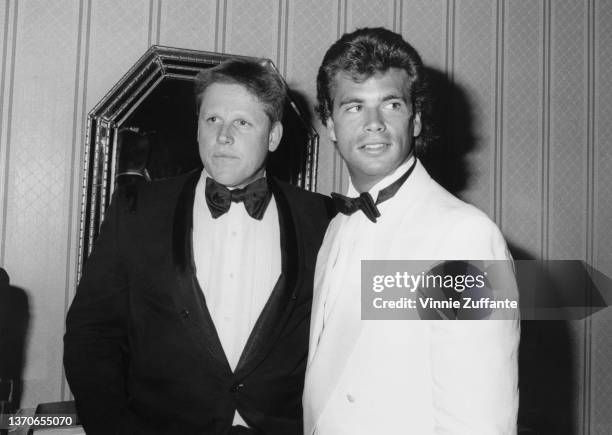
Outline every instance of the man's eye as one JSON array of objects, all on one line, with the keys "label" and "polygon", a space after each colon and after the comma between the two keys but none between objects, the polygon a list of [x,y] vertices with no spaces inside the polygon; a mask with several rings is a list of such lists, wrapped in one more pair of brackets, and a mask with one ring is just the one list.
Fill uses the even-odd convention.
[{"label": "man's eye", "polygon": [[207,118],[207,122],[212,123],[216,123],[218,121],[218,117],[214,116],[210,116],[212,117]]},{"label": "man's eye", "polygon": [[251,124],[247,121],[242,119],[236,121],[239,126],[244,127],[249,125]]},{"label": "man's eye", "polygon": [[385,106],[389,109],[393,110],[397,110],[401,109],[402,106],[401,102],[400,102],[394,101],[396,102],[390,102]]},{"label": "man's eye", "polygon": [[345,110],[350,113],[355,113],[360,112],[362,107],[359,105],[352,105],[354,106],[350,106]]}]

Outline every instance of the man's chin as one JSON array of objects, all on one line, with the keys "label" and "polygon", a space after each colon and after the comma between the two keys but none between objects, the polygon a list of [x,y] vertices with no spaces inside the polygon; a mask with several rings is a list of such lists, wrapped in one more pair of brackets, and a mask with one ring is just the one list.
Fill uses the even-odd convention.
[{"label": "man's chin", "polygon": [[363,166],[352,172],[360,175],[357,175],[366,179],[381,179],[393,172],[395,168],[391,165],[370,165],[366,166]]},{"label": "man's chin", "polygon": [[220,184],[225,186],[229,188],[234,188],[241,187],[249,183],[259,177],[255,174],[246,177],[240,176],[236,176],[236,174],[214,173],[209,173],[209,177],[210,177]]},{"label": "man's chin", "polygon": [[238,187],[247,182],[249,181],[245,180],[229,179],[221,177],[217,178],[213,177],[212,178],[220,184],[226,187],[231,188]]}]

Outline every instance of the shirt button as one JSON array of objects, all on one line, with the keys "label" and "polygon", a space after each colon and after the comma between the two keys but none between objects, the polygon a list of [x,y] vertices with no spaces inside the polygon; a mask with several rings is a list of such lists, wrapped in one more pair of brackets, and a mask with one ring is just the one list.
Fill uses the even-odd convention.
[{"label": "shirt button", "polygon": [[231,234],[232,236],[236,236],[237,234],[237,232],[236,231],[232,231]]},{"label": "shirt button", "polygon": [[229,275],[230,278],[233,278],[234,276],[233,272],[232,274],[231,272]]},{"label": "shirt button", "polygon": [[349,394],[347,394],[346,397],[349,403],[354,403],[355,401],[355,399],[353,395]]}]

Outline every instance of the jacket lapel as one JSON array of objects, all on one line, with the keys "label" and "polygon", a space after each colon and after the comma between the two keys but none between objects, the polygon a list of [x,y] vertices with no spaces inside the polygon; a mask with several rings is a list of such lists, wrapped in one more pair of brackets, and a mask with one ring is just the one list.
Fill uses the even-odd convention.
[{"label": "jacket lapel", "polygon": [[172,239],[174,264],[178,287],[174,295],[175,303],[183,322],[195,344],[196,348],[210,355],[219,365],[222,370],[232,372],[224,352],[201,289],[196,278],[192,246],[193,210],[196,185],[200,177],[201,171],[196,171],[189,175],[178,198],[174,218]]},{"label": "jacket lapel", "polygon": [[281,250],[281,274],[252,331],[244,348],[236,368],[236,375],[240,377],[247,376],[269,352],[275,344],[292,312],[297,296],[295,292],[299,290],[297,283],[298,273],[302,268],[303,254],[302,240],[298,231],[290,205],[285,195],[273,178],[268,178],[269,187],[273,194],[278,209]]},{"label": "jacket lapel", "polygon": [[[346,220],[345,216],[337,215],[331,223],[318,259],[314,292],[309,355],[304,392],[304,396],[309,398],[304,404],[304,418],[306,434],[310,435],[314,429],[317,420],[323,411],[344,370],[349,357],[361,333],[363,326],[361,319],[361,299],[360,292],[354,293],[355,286],[348,284],[341,289],[332,289],[333,271],[340,248],[342,222]],[[311,381],[317,379],[316,383]]]},{"label": "jacket lapel", "polygon": [[333,267],[335,258],[337,257],[339,248],[339,232],[340,222],[344,219],[342,215],[337,215],[330,224],[319,252],[315,271],[312,308],[311,319],[308,362],[311,361],[316,351],[320,335],[323,327],[324,307],[329,293],[331,270]]}]

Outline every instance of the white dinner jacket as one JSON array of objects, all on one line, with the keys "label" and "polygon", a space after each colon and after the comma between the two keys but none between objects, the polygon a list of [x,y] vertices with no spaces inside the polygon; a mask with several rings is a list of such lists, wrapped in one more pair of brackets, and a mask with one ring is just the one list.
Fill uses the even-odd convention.
[{"label": "white dinner jacket", "polygon": [[[338,234],[348,217],[339,213],[331,222],[318,255],[315,275],[309,352],[303,400],[305,435],[414,434],[454,434],[487,435],[516,433],[518,402],[518,376],[517,359],[519,336],[518,320],[445,321],[403,320],[361,320],[360,262],[356,260],[339,288],[329,288],[333,278],[331,270],[340,246]],[[356,259],[391,260],[492,260],[510,258],[503,238],[497,227],[484,213],[454,197],[432,179],[418,161],[414,171],[393,198],[379,205],[381,217],[359,236],[366,242],[354,246]]]}]

